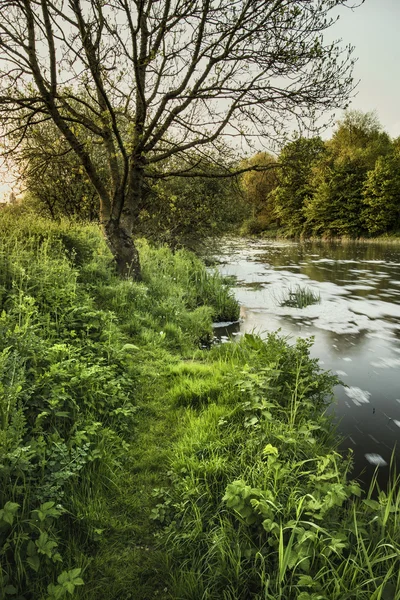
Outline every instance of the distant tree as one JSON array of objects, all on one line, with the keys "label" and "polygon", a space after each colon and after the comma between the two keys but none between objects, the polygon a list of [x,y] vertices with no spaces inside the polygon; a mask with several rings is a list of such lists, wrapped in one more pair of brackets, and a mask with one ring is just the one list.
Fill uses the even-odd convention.
[{"label": "distant tree", "polygon": [[98,219],[98,198],[97,193],[76,155],[51,121],[47,121],[29,129],[26,133],[24,143],[15,159],[20,175],[20,182],[26,197],[36,208],[40,212],[49,215],[54,219],[65,216],[91,220]]},{"label": "distant tree", "polygon": [[339,236],[351,236],[356,237],[364,232],[361,220],[361,212],[363,204],[363,198],[362,191],[367,171],[363,163],[359,159],[346,157],[339,162],[331,164],[327,163],[322,163],[317,166],[311,180],[311,190],[314,185],[310,198],[305,202],[304,213],[306,218],[305,227],[306,231],[316,235]]},{"label": "distant tree", "polygon": [[[184,247],[194,250],[199,249],[206,239],[229,232],[242,221],[247,210],[238,189],[238,184],[235,178],[211,177],[184,178],[174,177],[163,180],[159,180],[148,189],[148,199],[146,205],[139,214],[134,232],[145,235],[148,239],[167,244],[173,248]],[[209,173],[212,174],[213,165],[209,165]]]},{"label": "distant tree", "polygon": [[309,138],[300,137],[284,146],[279,156],[278,184],[271,197],[271,201],[276,219],[282,228],[290,235],[299,235],[303,232],[305,219],[303,209],[306,199],[311,196],[310,179],[313,166],[325,152],[324,142],[319,137]]},{"label": "distant tree", "polygon": [[363,187],[364,203],[365,206],[362,212],[361,218],[368,233],[375,234],[380,234],[392,231],[400,230],[400,157],[399,152],[395,150],[388,155],[379,157],[376,162],[374,169],[368,172],[366,180]]},{"label": "distant tree", "polygon": [[254,219],[261,215],[266,225],[274,219],[273,210],[270,199],[271,192],[274,190],[277,184],[277,171],[276,166],[277,162],[275,157],[269,153],[265,152],[260,152],[240,163],[245,167],[261,167],[258,171],[251,170],[244,173],[241,178],[241,186],[245,200],[249,206],[251,211],[252,217]]},{"label": "distant tree", "polygon": [[[201,157],[210,157],[221,136],[241,136],[251,142],[254,136],[270,136],[274,128],[280,133],[290,114],[302,125],[321,111],[344,105],[353,87],[351,76],[353,61],[337,44],[324,42],[323,34],[335,19],[329,15],[339,6],[348,4],[348,0],[129,0],[68,0],[0,0],[0,116],[5,133],[19,134],[22,141],[28,128],[51,118],[76,155],[100,199],[100,218],[121,273],[140,275],[139,259],[131,235],[140,211],[144,208],[145,179],[164,178],[172,174],[164,168],[166,159],[179,156],[182,161],[196,150]],[[92,153],[97,145],[102,146],[107,163],[107,176],[98,170]],[[179,172],[182,178],[200,174],[195,162]],[[233,172],[226,161],[218,166],[222,175]]]},{"label": "distant tree", "polygon": [[335,157],[340,157],[344,155],[351,155],[360,150],[366,150],[366,155],[370,162],[374,163],[377,157],[386,153],[390,150],[391,144],[389,136],[384,132],[377,116],[375,112],[364,112],[356,110],[347,110],[342,119],[337,122],[337,127],[331,139],[328,143]]},{"label": "distant tree", "polygon": [[333,137],[326,144],[326,152],[314,167],[312,176],[310,180],[311,190],[310,198],[306,201],[304,212],[306,219],[305,227],[314,234],[341,235],[356,237],[366,232],[361,216],[364,203],[363,187],[369,170],[373,169],[378,158],[387,154],[391,148],[391,142],[389,137],[384,131],[373,113],[364,114],[357,111],[349,111],[338,125]]}]

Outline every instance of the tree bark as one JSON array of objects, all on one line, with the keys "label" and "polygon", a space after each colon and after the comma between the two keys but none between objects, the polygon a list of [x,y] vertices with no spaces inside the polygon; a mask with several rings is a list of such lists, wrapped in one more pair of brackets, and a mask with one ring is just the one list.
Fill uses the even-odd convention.
[{"label": "tree bark", "polygon": [[120,224],[118,220],[111,218],[104,226],[105,234],[110,248],[115,260],[118,273],[124,277],[131,277],[137,281],[141,280],[141,270],[138,250],[135,245],[132,237],[131,232],[127,231],[125,227]]}]

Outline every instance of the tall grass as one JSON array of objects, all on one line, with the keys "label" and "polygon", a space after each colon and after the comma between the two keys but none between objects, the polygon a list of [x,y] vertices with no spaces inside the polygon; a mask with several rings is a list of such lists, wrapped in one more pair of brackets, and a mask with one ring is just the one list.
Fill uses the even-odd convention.
[{"label": "tall grass", "polygon": [[335,378],[319,370],[316,362],[309,357],[307,343],[301,340],[292,348],[274,335],[264,342],[252,336],[246,336],[239,343],[214,349],[208,354],[207,365],[214,367],[214,380],[222,379],[219,397],[194,409],[188,409],[185,435],[175,444],[170,463],[171,486],[166,496],[164,545],[177,569],[172,568],[172,597],[186,599],[249,599],[290,600],[397,599],[399,591],[398,561],[400,556],[399,505],[400,498],[399,479],[395,477],[387,492],[377,490],[376,479],[367,493],[363,492],[358,484],[350,479],[351,457],[345,459],[335,451],[335,437],[330,420],[324,413]]},{"label": "tall grass", "polygon": [[144,277],[141,283],[117,278],[109,251],[96,227],[49,222],[5,210],[0,219],[0,597],[53,600],[74,596],[78,599],[271,600],[395,600],[399,599],[400,511],[399,479],[394,472],[389,489],[380,491],[375,478],[368,493],[350,478],[352,458],[339,456],[331,420],[325,413],[337,379],[321,370],[309,354],[309,343],[301,339],[294,347],[274,334],[265,341],[247,334],[239,342],[202,350],[199,345],[210,335],[212,319],[235,319],[238,307],[223,281],[189,253],[150,248],[144,241],[139,244]]},{"label": "tall grass", "polygon": [[309,287],[302,287],[298,285],[293,289],[289,289],[284,297],[279,301],[280,306],[284,306],[298,308],[304,308],[310,305],[316,304],[320,303],[321,299],[320,294],[312,291]]},{"label": "tall grass", "polygon": [[[194,351],[199,344],[211,336],[213,318],[236,314],[238,308],[228,289],[217,275],[208,273],[202,263],[189,253],[180,252],[174,255],[167,249],[153,250],[144,242],[139,245],[144,274],[142,283],[119,279],[115,273],[110,253],[98,228],[63,222],[56,224],[31,215],[5,210],[0,216],[0,596],[53,600],[73,594],[83,598],[92,597],[94,588],[83,586],[83,581],[95,573],[90,565],[99,547],[107,546],[106,531],[121,527],[121,536],[126,536],[130,526],[114,514],[115,505],[127,502],[120,481],[128,478],[123,469],[132,468],[139,408],[158,387],[158,379],[166,364]],[[109,596],[127,593],[120,579],[117,585],[103,583],[97,591],[100,598],[106,584]],[[119,561],[109,547],[109,564]]]}]

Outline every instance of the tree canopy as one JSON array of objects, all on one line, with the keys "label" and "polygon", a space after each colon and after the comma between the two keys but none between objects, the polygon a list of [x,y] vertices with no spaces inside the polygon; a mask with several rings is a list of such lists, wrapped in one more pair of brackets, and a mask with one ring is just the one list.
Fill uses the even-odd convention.
[{"label": "tree canopy", "polygon": [[[134,223],[144,206],[144,182],[147,177],[153,180],[177,174],[183,177],[205,175],[201,167],[213,159],[221,177],[233,172],[230,161],[218,159],[220,142],[238,136],[250,144],[256,135],[268,139],[282,133],[290,116],[303,126],[323,111],[344,105],[353,88],[351,49],[324,42],[323,33],[333,23],[332,10],[346,4],[346,0],[136,0],[0,0],[0,46],[2,57],[0,64],[0,110],[3,132],[17,141],[8,150],[14,153],[23,142],[27,129],[51,119],[82,165],[100,200],[100,216],[121,272],[132,269],[138,276],[140,271],[137,254],[131,239]],[[101,152],[108,172],[99,171],[95,158]]]},{"label": "tree canopy", "polygon": [[400,147],[399,139],[392,140],[384,130],[375,114],[349,110],[337,123],[331,139],[324,141],[319,137],[308,138],[300,136],[283,146],[277,158],[277,186],[262,198],[260,212],[267,209],[276,219],[272,224],[259,217],[252,226],[254,232],[268,231],[288,236],[303,236],[314,235],[327,237],[338,236],[355,237],[399,232],[400,226]]}]

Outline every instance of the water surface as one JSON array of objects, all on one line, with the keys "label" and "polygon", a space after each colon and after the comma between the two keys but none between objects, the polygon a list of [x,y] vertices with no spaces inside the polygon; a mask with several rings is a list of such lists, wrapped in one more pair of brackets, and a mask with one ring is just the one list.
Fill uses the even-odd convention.
[{"label": "water surface", "polygon": [[[380,478],[383,484],[388,476],[390,459],[395,447],[396,463],[400,464],[400,403],[400,245],[369,243],[305,243],[258,241],[240,239],[227,242],[219,255],[221,273],[236,277],[235,294],[240,303],[243,319],[240,326],[231,328],[230,333],[256,332],[262,335],[280,329],[281,334],[293,338],[314,336],[315,341],[311,352],[312,356],[319,358],[321,366],[337,374],[344,384],[335,388],[336,403],[333,408],[339,432],[344,438],[341,449],[351,448],[354,453],[354,473],[367,483],[378,464]],[[298,285],[309,288],[321,298],[321,302],[302,309],[281,306],[282,300]]]}]

